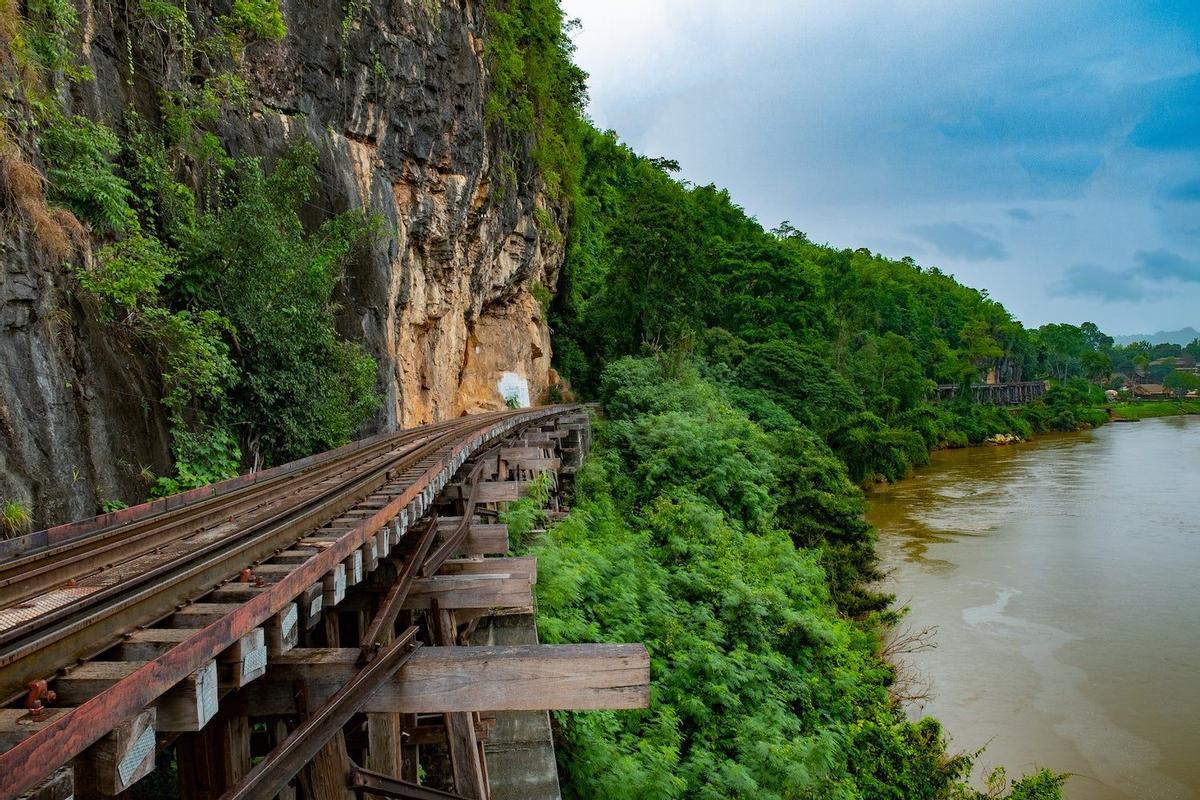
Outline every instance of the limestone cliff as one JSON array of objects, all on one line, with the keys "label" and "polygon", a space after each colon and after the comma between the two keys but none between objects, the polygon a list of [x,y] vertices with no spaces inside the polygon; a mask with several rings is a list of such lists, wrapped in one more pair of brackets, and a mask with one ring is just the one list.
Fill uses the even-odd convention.
[{"label": "limestone cliff", "polygon": [[[544,401],[551,382],[549,334],[537,287],[554,288],[563,256],[565,211],[548,197],[527,145],[503,146],[492,138],[483,112],[489,89],[485,52],[487,17],[478,0],[286,0],[281,4],[288,33],[282,41],[254,41],[241,54],[237,73],[245,81],[244,98],[225,105],[209,127],[232,156],[261,156],[267,166],[300,138],[313,143],[320,156],[321,191],[308,205],[312,223],[349,208],[368,207],[382,219],[384,234],[347,271],[338,323],[344,335],[362,341],[378,362],[382,408],[362,432],[407,426],[504,405],[501,384],[527,389],[531,402]],[[25,220],[5,229],[0,317],[0,497],[30,504],[40,525],[91,513],[108,496],[134,501],[145,491],[142,468],[161,473],[170,464],[157,375],[137,348],[75,298],[68,270],[36,252]],[[123,4],[78,0],[83,61],[95,77],[61,88],[66,110],[105,121],[119,131],[129,109],[152,122],[160,118],[161,91],[181,74],[180,49],[171,32],[143,22]],[[198,31],[231,11],[228,0],[185,4]],[[20,142],[33,164],[42,166],[30,136]]]}]

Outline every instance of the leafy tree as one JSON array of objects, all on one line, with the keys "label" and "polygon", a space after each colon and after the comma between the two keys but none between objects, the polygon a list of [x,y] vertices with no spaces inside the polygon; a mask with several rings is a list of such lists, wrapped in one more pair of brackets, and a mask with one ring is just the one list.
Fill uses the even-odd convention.
[{"label": "leafy tree", "polygon": [[1163,381],[1163,386],[1174,393],[1178,399],[1182,400],[1189,392],[1200,391],[1200,377],[1193,373],[1174,369]]},{"label": "leafy tree", "polygon": [[[530,545],[544,570],[537,586],[539,636],[543,642],[644,641],[650,654],[653,703],[641,712],[555,713],[556,747],[565,798],[869,798],[983,800],[962,781],[971,768],[971,757],[946,755],[943,729],[932,719],[910,722],[888,692],[893,670],[877,659],[879,641],[872,625],[852,622],[845,613],[875,614],[888,600],[862,591],[860,580],[874,578],[870,528],[861,519],[862,497],[822,438],[801,427],[772,438],[725,402],[723,389],[662,356],[616,360],[600,378],[607,421],[596,425],[596,447],[578,475],[573,513]],[[1063,777],[1044,772],[1001,787],[990,797],[1057,798]]]},{"label": "leafy tree", "polygon": [[279,162],[267,178],[255,162],[244,162],[234,201],[229,207],[203,216],[184,248],[172,290],[189,305],[215,310],[228,320],[233,332],[231,352],[239,377],[231,388],[230,422],[240,431],[253,459],[275,464],[347,442],[377,406],[374,362],[360,347],[339,337],[334,326],[334,293],[346,265],[371,230],[372,222],[355,212],[331,219],[313,233],[305,232],[299,210],[311,192],[316,156],[311,148],[301,147]]},{"label": "leafy tree", "polygon": [[1081,364],[1084,374],[1089,380],[1098,384],[1108,383],[1113,371],[1113,363],[1110,357],[1099,351],[1086,351],[1081,358]]}]

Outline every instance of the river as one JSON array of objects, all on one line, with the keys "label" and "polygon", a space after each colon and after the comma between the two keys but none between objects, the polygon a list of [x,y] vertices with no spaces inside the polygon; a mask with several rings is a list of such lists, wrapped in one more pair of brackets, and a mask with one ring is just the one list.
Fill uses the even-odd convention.
[{"label": "river", "polygon": [[1012,775],[1040,765],[1077,774],[1066,786],[1069,800],[1200,800],[1200,417],[1177,417],[1114,425],[1079,434],[1050,435],[1026,444],[940,452],[910,479],[872,493],[869,518],[880,530],[879,551],[890,574],[888,586],[912,610],[901,627],[935,629],[935,648],[902,656],[930,682],[931,695],[909,708],[912,715],[931,714],[943,720],[955,750],[986,748],[979,767],[1004,764]]}]

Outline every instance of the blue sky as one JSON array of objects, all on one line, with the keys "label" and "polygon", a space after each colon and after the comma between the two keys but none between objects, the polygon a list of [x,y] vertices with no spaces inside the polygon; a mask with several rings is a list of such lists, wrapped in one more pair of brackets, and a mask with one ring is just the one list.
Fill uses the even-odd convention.
[{"label": "blue sky", "polygon": [[576,59],[590,74],[590,116],[644,154],[679,159],[684,179],[728,187],[736,200],[768,228],[786,219],[817,241],[872,250],[940,267],[991,293],[1027,324],[1092,320],[1111,333],[1151,332],[1200,324],[1200,1],[1163,3],[1075,2],[783,2],[779,0],[563,0],[567,15],[581,19]]}]

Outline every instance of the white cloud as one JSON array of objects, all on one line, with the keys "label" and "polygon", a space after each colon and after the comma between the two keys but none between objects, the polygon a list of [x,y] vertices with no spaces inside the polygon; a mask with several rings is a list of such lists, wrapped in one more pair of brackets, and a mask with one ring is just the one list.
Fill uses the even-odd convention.
[{"label": "white cloud", "polygon": [[[945,2],[867,3],[689,0],[565,0],[565,11],[584,23],[576,38],[579,63],[591,73],[591,113],[599,126],[614,128],[638,151],[677,158],[685,179],[726,186],[740,204],[769,227],[787,218],[815,239],[843,246],[864,246],[933,263],[990,292],[1027,322],[1086,319],[1093,309],[1085,302],[1050,295],[1071,264],[1132,262],[1135,251],[1168,248],[1194,260],[1200,242],[1170,203],[1160,199],[1162,182],[1200,176],[1195,154],[1148,154],[1124,143],[1155,97],[1146,86],[1200,69],[1200,37],[1166,21],[1125,15],[1087,2],[982,4]],[[1098,310],[1097,322],[1112,330],[1194,322],[1200,287],[1169,300]],[[912,238],[913,229],[952,220],[999,242],[982,261],[975,250],[954,255]],[[1013,206],[1031,210],[1035,219],[1021,222],[1007,213]]]}]

